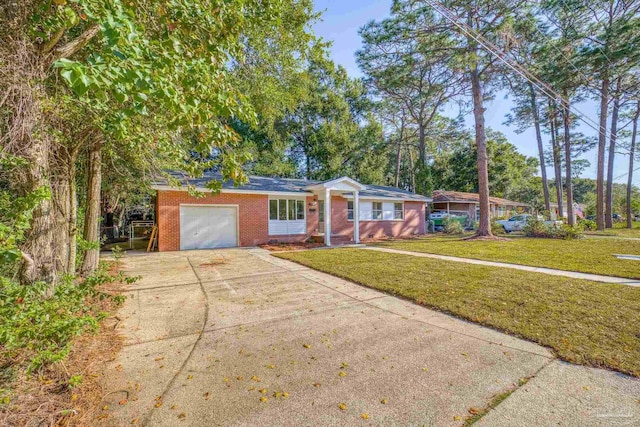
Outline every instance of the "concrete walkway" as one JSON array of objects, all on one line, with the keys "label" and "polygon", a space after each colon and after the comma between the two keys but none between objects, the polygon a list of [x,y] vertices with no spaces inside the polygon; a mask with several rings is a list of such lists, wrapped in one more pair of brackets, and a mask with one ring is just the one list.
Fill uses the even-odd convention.
[{"label": "concrete walkway", "polygon": [[103,373],[102,382],[105,389],[101,423],[111,426],[145,425],[150,426],[331,426],[354,425],[414,426],[461,426],[470,414],[487,406],[499,394],[515,391],[486,417],[485,425],[570,426],[640,425],[640,380],[609,371],[571,365],[558,361],[547,348],[419,306],[409,302],[272,256],[260,249],[230,249],[226,250],[156,253],[122,259],[127,275],[140,275],[142,279],[127,287],[127,299],[119,314],[126,347]]},{"label": "concrete walkway", "polygon": [[513,269],[546,274],[593,281],[597,282],[618,284],[636,287],[640,287],[640,281],[633,279],[593,274],[530,266],[466,258],[426,253],[371,246],[362,246],[361,249],[399,254],[457,262]]}]

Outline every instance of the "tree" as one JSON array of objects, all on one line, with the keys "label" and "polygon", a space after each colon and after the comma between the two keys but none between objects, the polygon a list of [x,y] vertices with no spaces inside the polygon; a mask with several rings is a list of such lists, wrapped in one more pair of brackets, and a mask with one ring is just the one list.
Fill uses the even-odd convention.
[{"label": "tree", "polygon": [[634,228],[632,223],[633,219],[632,198],[634,165],[634,158],[636,154],[636,141],[638,130],[638,123],[640,116],[640,100],[636,102],[635,113],[632,120],[633,124],[629,154],[630,154],[629,165],[627,180],[626,208],[627,226],[629,229]]},{"label": "tree", "polygon": [[[526,189],[535,186],[535,174],[538,163],[535,158],[525,156],[519,153],[514,145],[501,133],[488,128],[487,133],[488,171],[491,195],[497,197],[513,198],[520,201],[529,202],[520,196],[527,193]],[[454,148],[448,153],[438,157],[433,166],[434,188],[457,191],[472,192],[478,192],[477,157],[477,151],[475,141],[468,134],[467,138],[454,143]]]},{"label": "tree", "polygon": [[[93,128],[87,130],[94,136],[95,160],[107,143],[122,150],[137,150],[153,141],[155,151],[167,153],[168,165],[180,165],[194,175],[216,163],[225,176],[241,182],[244,178],[241,166],[248,156],[237,146],[238,136],[227,124],[234,118],[255,125],[255,114],[247,99],[234,83],[231,73],[248,59],[262,58],[268,63],[273,53],[260,48],[267,45],[280,52],[271,63],[287,58],[292,63],[305,55],[309,38],[305,26],[315,15],[309,1],[284,1],[267,8],[258,0],[172,2],[161,4],[150,1],[117,1],[78,0],[71,3],[29,0],[2,4],[3,14],[0,81],[7,94],[2,107],[8,126],[2,131],[5,150],[26,160],[25,166],[15,177],[13,188],[19,196],[29,194],[42,187],[56,190],[34,210],[30,229],[21,248],[24,259],[21,277],[23,282],[38,280],[54,281],[59,271],[64,270],[58,256],[69,244],[54,237],[66,235],[55,231],[59,214],[55,208],[58,198],[70,193],[53,181],[56,157],[51,137],[57,133],[56,123],[48,121],[48,102],[64,80],[72,91],[71,102],[82,110]],[[92,208],[85,224],[86,230],[97,230],[99,220]],[[88,271],[95,267],[95,250],[89,257],[83,270]],[[204,157],[214,151],[218,154],[212,161],[198,162]],[[94,167],[92,182],[99,182],[100,167]],[[253,42],[251,55],[247,54],[246,40]],[[154,132],[145,132],[141,121]]]},{"label": "tree", "polygon": [[428,140],[438,138],[433,128],[439,113],[447,102],[465,91],[465,87],[462,83],[463,75],[452,66],[452,51],[455,47],[447,32],[428,30],[438,25],[434,11],[418,2],[410,1],[395,1],[392,7],[392,16],[379,22],[371,21],[359,31],[364,45],[356,54],[358,63],[375,95],[394,105],[396,109],[405,113],[417,129],[417,134],[416,191],[424,195],[430,191],[427,165],[428,161]]}]

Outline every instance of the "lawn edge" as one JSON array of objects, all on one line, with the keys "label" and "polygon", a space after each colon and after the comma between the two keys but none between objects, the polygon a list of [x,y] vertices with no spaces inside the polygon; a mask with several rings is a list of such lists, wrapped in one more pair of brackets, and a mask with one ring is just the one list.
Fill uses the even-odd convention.
[{"label": "lawn edge", "polygon": [[[640,379],[640,372],[636,373],[615,368],[606,364],[590,363],[579,363],[561,356],[554,348],[547,345],[527,336],[511,331],[506,330],[493,325],[487,324],[481,321],[477,321],[460,314],[454,313],[448,310],[426,303],[420,303],[415,300],[400,294],[394,293],[373,287],[365,283],[344,276],[319,269],[299,261],[287,258],[287,254],[298,253],[303,253],[307,251],[290,252],[270,253],[271,256],[286,260],[322,273],[330,275],[350,282],[403,300],[434,311],[448,315],[460,320],[477,325],[520,339],[536,344],[548,350],[552,353],[554,359],[558,359],[573,365],[602,369]],[[583,280],[588,282],[592,282],[585,279],[571,279],[574,280]],[[595,284],[601,285],[601,283],[593,282]],[[536,274],[535,272],[527,272],[529,273]],[[540,275],[546,273],[536,273]],[[498,268],[507,268],[505,267],[495,267]],[[403,254],[397,254],[399,257]],[[404,255],[408,257],[413,255]],[[617,285],[612,283],[610,285]]]}]

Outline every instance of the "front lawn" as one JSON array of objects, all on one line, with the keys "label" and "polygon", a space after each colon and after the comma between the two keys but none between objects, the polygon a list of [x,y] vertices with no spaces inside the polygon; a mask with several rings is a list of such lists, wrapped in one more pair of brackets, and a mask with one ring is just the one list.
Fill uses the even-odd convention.
[{"label": "front lawn", "polygon": [[613,369],[640,377],[640,289],[623,285],[606,284],[529,272],[437,260],[351,248],[336,249],[283,253],[275,255],[391,294],[401,296],[428,307],[447,312],[462,318],[498,329],[552,348],[562,358],[570,362]]},{"label": "front lawn", "polygon": [[640,279],[640,261],[618,259],[612,254],[629,254],[640,255],[640,241],[608,238],[592,238],[572,240],[529,238],[515,236],[506,241],[465,240],[461,237],[435,236],[421,239],[379,242],[375,245],[396,249],[509,263],[605,275]]},{"label": "front lawn", "polygon": [[631,238],[640,238],[640,222],[637,221],[632,223],[633,227],[631,230],[626,227],[626,221],[622,222],[614,223],[613,229],[608,229],[601,231],[596,231],[586,233],[592,235],[599,235],[620,237]]}]

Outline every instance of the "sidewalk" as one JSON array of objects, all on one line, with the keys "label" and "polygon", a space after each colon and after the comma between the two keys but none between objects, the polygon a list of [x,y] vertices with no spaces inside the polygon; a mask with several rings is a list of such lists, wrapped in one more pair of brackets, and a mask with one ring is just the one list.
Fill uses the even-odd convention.
[{"label": "sidewalk", "polygon": [[363,246],[361,249],[391,253],[408,255],[427,258],[438,259],[446,261],[461,262],[465,263],[521,270],[565,277],[588,280],[597,282],[619,284],[636,287],[640,287],[640,281],[632,279],[610,276],[592,274],[546,268],[490,261],[425,253],[370,246]]}]

